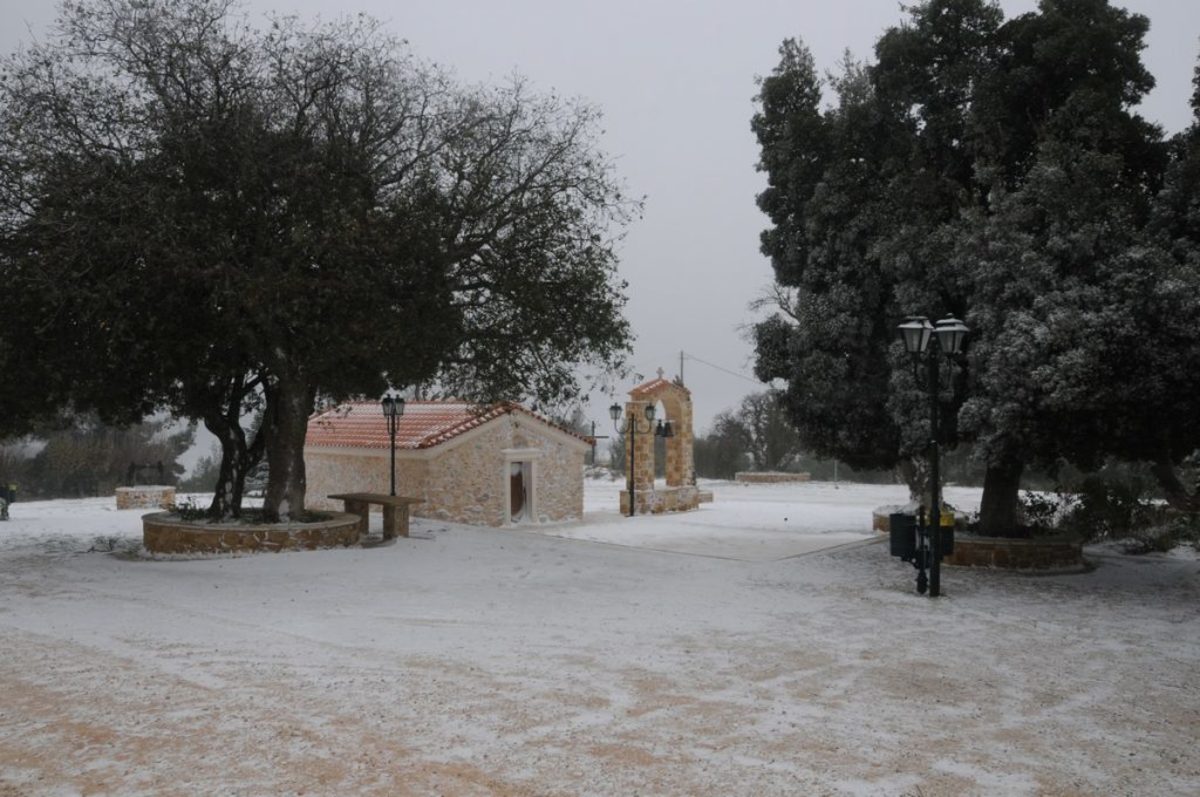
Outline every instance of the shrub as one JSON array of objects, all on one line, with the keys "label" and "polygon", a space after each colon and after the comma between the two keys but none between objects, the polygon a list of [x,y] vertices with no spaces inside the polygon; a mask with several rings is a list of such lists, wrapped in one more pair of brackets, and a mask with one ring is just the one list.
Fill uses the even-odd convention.
[{"label": "shrub", "polygon": [[1026,491],[1020,495],[1021,515],[1024,519],[1024,527],[1030,537],[1057,535],[1062,531],[1061,522],[1073,503],[1072,499],[1061,494],[1049,494],[1040,492]]},{"label": "shrub", "polygon": [[1167,552],[1180,545],[1189,544],[1200,550],[1200,515],[1172,513],[1166,509],[1166,516],[1162,522],[1137,531],[1124,545],[1124,549],[1127,553],[1140,554],[1155,552]]},{"label": "shrub", "polygon": [[[182,521],[205,521],[212,520],[209,508],[195,503],[189,498],[168,507],[168,511],[177,515]],[[301,513],[292,516],[291,521],[297,523],[314,523],[328,520],[332,518],[330,513],[309,510],[305,510]],[[245,524],[263,524],[277,522],[264,519],[262,509],[243,509],[236,521]]]},{"label": "shrub", "polygon": [[191,498],[172,504],[168,507],[168,511],[177,515],[181,520],[188,521],[204,520],[208,518],[208,507],[197,504]]},{"label": "shrub", "polygon": [[1083,478],[1077,488],[1077,501],[1063,519],[1061,527],[1089,542],[1127,537],[1161,520],[1162,509],[1148,498],[1149,485],[1145,477],[1125,469],[1106,469]]}]

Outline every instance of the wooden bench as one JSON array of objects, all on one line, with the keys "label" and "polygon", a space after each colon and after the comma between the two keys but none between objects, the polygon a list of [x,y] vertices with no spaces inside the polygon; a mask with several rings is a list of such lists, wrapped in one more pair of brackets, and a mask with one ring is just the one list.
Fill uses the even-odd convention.
[{"label": "wooden bench", "polygon": [[343,494],[328,495],[328,499],[343,500],[345,512],[358,515],[360,519],[360,533],[365,536],[369,531],[369,520],[370,506],[374,504],[381,505],[383,510],[383,540],[393,539],[397,536],[409,537],[409,506],[422,503],[422,499],[409,497],[370,493],[347,493]]}]

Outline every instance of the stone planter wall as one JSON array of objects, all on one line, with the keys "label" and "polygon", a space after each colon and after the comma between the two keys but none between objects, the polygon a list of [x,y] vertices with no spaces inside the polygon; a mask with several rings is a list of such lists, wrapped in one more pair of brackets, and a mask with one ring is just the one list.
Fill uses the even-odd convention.
[{"label": "stone planter wall", "polygon": [[[1084,566],[1081,542],[1063,538],[1048,538],[1026,539],[970,536],[963,534],[961,530],[966,515],[957,514],[956,519],[959,530],[954,537],[954,553],[943,558],[943,564],[970,567],[988,567],[1019,570],[1044,570],[1077,569]],[[899,507],[880,507],[873,512],[872,525],[874,530],[883,534],[890,534],[890,514]]]},{"label": "stone planter wall", "polygon": [[943,560],[948,565],[975,567],[991,567],[1004,569],[1039,570],[1075,569],[1083,566],[1082,543],[1067,539],[1022,539],[957,536],[954,553]]},{"label": "stone planter wall", "polygon": [[182,521],[171,513],[159,512],[143,515],[143,541],[146,549],[154,553],[178,554],[300,550],[349,546],[359,543],[359,516],[338,512],[329,520],[303,524],[213,524],[195,521]]},{"label": "stone planter wall", "polygon": [[156,485],[142,485],[144,486],[118,487],[115,492],[117,510],[144,508],[158,508],[165,509],[175,504],[176,494],[174,486]]},{"label": "stone planter wall", "polygon": [[794,473],[778,472],[736,472],[734,481],[745,483],[800,483],[810,481],[810,474],[805,472]]}]

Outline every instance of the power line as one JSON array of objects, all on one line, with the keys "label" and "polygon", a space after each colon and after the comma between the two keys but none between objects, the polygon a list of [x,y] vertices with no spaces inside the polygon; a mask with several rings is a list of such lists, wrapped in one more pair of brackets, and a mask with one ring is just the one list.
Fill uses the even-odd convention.
[{"label": "power line", "polygon": [[757,379],[747,376],[743,373],[737,372],[709,362],[689,353],[683,352],[685,358],[705,365],[716,370],[752,383],[761,386],[763,383]]}]

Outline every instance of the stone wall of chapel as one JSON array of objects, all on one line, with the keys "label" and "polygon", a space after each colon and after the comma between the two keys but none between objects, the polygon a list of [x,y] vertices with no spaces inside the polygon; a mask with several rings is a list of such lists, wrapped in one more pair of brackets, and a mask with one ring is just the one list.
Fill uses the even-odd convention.
[{"label": "stone wall of chapel", "polygon": [[523,437],[518,430],[514,443],[516,448],[538,448],[542,454],[534,464],[537,522],[553,522],[577,519],[583,515],[583,481],[582,476],[585,452],[549,436],[541,436],[534,432]]},{"label": "stone wall of chapel", "polygon": [[[306,482],[306,507],[319,510],[342,511],[342,501],[328,499],[327,495],[350,492],[369,492],[386,494],[390,491],[389,452],[385,450],[367,453],[344,453],[326,450],[305,449]],[[406,459],[398,454],[396,464],[396,494],[428,500],[426,487],[428,462],[417,459]],[[421,515],[422,506],[418,505],[412,514]]]},{"label": "stone wall of chapel", "polygon": [[525,423],[519,416],[510,416],[486,431],[436,457],[430,464],[429,503],[434,517],[478,525],[500,526],[507,523],[509,494],[508,465],[523,458],[510,459],[505,456],[504,449],[536,449],[541,454],[534,458],[534,497],[537,522],[551,522],[579,518],[583,511],[583,493],[582,474],[584,451],[543,433],[534,425]]},{"label": "stone wall of chapel", "polygon": [[511,426],[506,421],[488,425],[464,442],[452,446],[429,461],[427,505],[416,507],[416,515],[474,525],[500,526],[505,522],[505,495],[502,491],[508,486],[502,475],[504,461],[500,450],[508,446],[511,435]]},{"label": "stone wall of chapel", "polygon": [[[540,454],[533,459],[536,522],[552,522],[581,518],[583,511],[582,471],[585,451],[511,415],[471,433],[469,438],[426,459],[397,459],[397,493],[422,499],[423,503],[412,508],[414,516],[474,525],[499,526],[507,524],[509,492],[508,465],[511,460],[506,458],[504,449],[536,449]],[[388,451],[363,455],[311,450],[306,451],[309,507],[316,509],[341,510],[341,502],[329,500],[326,495],[343,492],[388,492]]]}]

